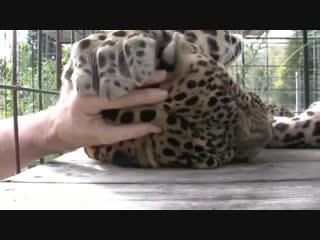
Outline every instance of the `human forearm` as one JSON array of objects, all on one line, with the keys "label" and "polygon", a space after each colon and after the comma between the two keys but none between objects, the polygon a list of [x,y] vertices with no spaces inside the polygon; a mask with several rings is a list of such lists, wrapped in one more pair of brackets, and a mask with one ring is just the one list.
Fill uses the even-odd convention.
[{"label": "human forearm", "polygon": [[[19,137],[19,148],[21,164],[21,168],[25,167],[33,160],[35,160],[54,152],[58,147],[53,145],[54,140],[50,121],[51,121],[50,114],[52,110],[48,109],[32,115],[18,117]],[[8,119],[0,121],[0,178],[6,177],[14,174],[16,167],[16,160],[15,162],[16,155],[15,151],[14,130],[13,119]]]},{"label": "human forearm", "polygon": [[[114,144],[114,143],[144,136],[148,134],[161,132],[160,128],[149,123],[126,124],[118,125],[107,124],[100,113],[102,110],[128,108],[141,105],[158,103],[165,100],[168,96],[168,92],[160,89],[137,89],[125,96],[116,100],[111,101],[94,96],[80,97],[74,91],[67,94],[62,94],[60,99],[56,105],[46,110],[27,116],[18,117],[21,168],[28,165],[30,161],[38,159],[52,153],[61,153],[82,147],[105,144]],[[0,121],[0,178],[7,177],[15,173],[15,153],[14,134],[13,119]],[[156,84],[165,80],[167,76],[166,72],[158,72],[147,81],[147,84]]]}]

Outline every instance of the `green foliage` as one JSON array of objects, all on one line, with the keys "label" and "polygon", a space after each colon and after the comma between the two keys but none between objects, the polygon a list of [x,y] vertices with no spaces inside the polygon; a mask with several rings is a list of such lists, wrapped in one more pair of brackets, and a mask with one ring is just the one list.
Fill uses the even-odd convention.
[{"label": "green foliage", "polygon": [[[286,48],[283,61],[283,65],[280,66],[277,72],[280,78],[278,81],[282,83],[282,89],[296,89],[296,77],[301,76],[303,68],[303,46],[301,40],[293,39],[289,41],[289,42]],[[294,90],[288,90],[279,95],[275,96],[277,97],[276,101],[284,104],[290,102],[295,103],[296,99],[296,94]],[[277,85],[274,86],[277,88]]]},{"label": "green foliage", "polygon": [[274,82],[274,86],[275,90],[280,90],[285,88],[285,82],[284,81],[280,79],[281,80],[277,80]]},{"label": "green foliage", "polygon": [[[39,89],[38,62],[38,39],[37,32],[33,31],[29,31],[26,41],[18,44],[17,51],[17,77],[19,86],[23,87]],[[57,86],[56,79],[56,61],[53,57],[49,58],[43,55],[42,60],[42,89],[46,90],[57,91],[56,86]],[[39,111],[39,94],[25,91],[19,91],[18,93],[19,115],[25,115],[30,113]],[[12,90],[0,90],[0,119],[12,117]],[[12,85],[12,58],[8,59],[0,59],[0,84],[7,85]],[[57,101],[57,95],[42,94],[42,103],[44,109],[52,105]],[[62,64],[64,65],[68,60],[70,52],[70,46],[63,46],[62,57]]]},{"label": "green foliage", "polygon": [[263,40],[246,41],[244,50],[242,58],[244,66],[243,64],[238,65],[238,72],[240,68],[240,72],[238,81],[242,86],[245,89],[255,92],[263,98],[267,97],[270,86],[270,83],[268,78],[268,74],[272,74],[269,68],[269,73],[266,67],[268,55],[267,54],[267,39],[261,39]]},{"label": "green foliage", "polygon": [[[17,47],[17,78],[19,86],[23,87],[39,89],[38,62],[38,31],[29,31],[28,36],[25,42],[20,42]],[[56,86],[56,60],[52,57],[42,56],[42,89],[46,90],[57,91]],[[18,115],[24,115],[39,111],[39,94],[26,91],[18,91]],[[12,117],[13,113],[12,91],[0,89],[0,119],[8,118]],[[0,57],[0,84],[5,85],[12,85],[12,58],[6,59]],[[58,95],[42,94],[42,98],[43,110],[56,103]],[[68,60],[70,52],[70,46],[63,46],[62,51],[62,64],[64,65]],[[56,157],[56,155],[49,155],[43,160],[48,161]],[[36,161],[28,167],[32,167],[38,165],[39,161]],[[46,46],[43,46],[42,51],[44,52]]]},{"label": "green foliage", "polygon": [[[286,105],[290,105],[291,110],[295,110],[296,98],[296,74],[298,74],[299,89],[303,89],[303,80],[304,60],[303,55],[304,47],[301,39],[293,39],[286,41],[278,40],[274,42],[263,39],[246,42],[242,59],[244,65],[238,63],[235,69],[232,69],[232,74],[245,89],[256,92],[266,102]],[[313,60],[315,56],[313,56],[314,52],[312,46],[309,46],[309,69],[315,68]],[[315,88],[316,84],[316,70],[310,72],[310,86]],[[300,102],[303,103],[303,93],[301,93]],[[311,99],[312,102],[317,99]]]}]

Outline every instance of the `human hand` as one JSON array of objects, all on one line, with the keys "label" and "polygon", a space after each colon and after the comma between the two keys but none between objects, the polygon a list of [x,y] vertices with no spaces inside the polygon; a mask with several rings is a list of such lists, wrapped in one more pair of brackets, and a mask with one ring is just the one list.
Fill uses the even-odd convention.
[{"label": "human hand", "polygon": [[[153,133],[160,133],[161,129],[153,124],[145,123],[122,125],[110,125],[105,122],[99,113],[103,110],[127,108],[142,105],[154,104],[165,100],[168,95],[167,91],[159,89],[146,88],[144,89],[138,89],[133,91],[126,96],[116,100],[110,101],[96,97],[81,97],[72,91],[57,103],[50,111],[50,130],[47,138],[49,143],[52,147],[52,151],[60,153],[82,147],[105,144],[112,144],[121,141],[141,137]],[[162,82],[168,78],[167,73],[163,71],[158,71],[145,81],[145,87]]]}]

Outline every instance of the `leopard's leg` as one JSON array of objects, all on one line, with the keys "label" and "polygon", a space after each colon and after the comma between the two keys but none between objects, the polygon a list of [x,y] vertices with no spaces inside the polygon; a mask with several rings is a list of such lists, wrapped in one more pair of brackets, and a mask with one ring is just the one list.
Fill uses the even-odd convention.
[{"label": "leopard's leg", "polygon": [[156,69],[156,44],[154,39],[139,34],[130,38],[126,38],[115,42],[110,41],[100,47],[97,52],[98,71],[100,82],[100,96],[112,100],[123,96],[135,88],[140,87],[144,84],[144,80],[151,75]]},{"label": "leopard's leg", "polygon": [[[93,35],[74,44],[71,50],[70,59],[63,73],[63,79],[71,82],[73,88],[79,95],[84,96],[93,95],[112,100],[123,96],[136,87],[140,87],[144,84],[144,80],[151,75],[156,69],[157,62],[156,57],[157,48],[156,44],[156,40],[143,34],[133,34],[133,37],[114,37],[112,32],[107,33],[100,33],[100,35]],[[130,30],[122,32],[129,34]]]},{"label": "leopard's leg", "polygon": [[102,41],[92,36],[89,37],[75,43],[72,47],[69,61],[66,66],[62,76],[63,80],[69,81],[72,86],[72,90],[76,91],[80,96],[95,96],[99,95],[99,79],[97,73],[95,54],[96,50],[100,45]]}]

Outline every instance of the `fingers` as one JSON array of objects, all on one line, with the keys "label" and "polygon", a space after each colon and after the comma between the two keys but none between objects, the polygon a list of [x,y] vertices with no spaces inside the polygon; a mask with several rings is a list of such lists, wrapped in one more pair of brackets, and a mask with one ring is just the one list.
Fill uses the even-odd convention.
[{"label": "fingers", "polygon": [[161,129],[158,127],[154,125],[145,123],[141,123],[137,124],[125,125],[110,126],[106,127],[106,126],[102,127],[103,130],[100,129],[99,134],[96,136],[100,136],[99,138],[100,144],[112,144],[121,141],[133,139],[138,138],[154,133],[156,134],[161,133]]},{"label": "fingers", "polygon": [[[112,101],[95,96],[75,96],[74,102],[75,108],[81,108],[86,113],[91,114],[95,114],[103,110],[115,108],[126,108],[138,106],[143,105],[155,104],[165,100],[168,96],[168,92],[164,90],[155,88],[146,88],[144,89],[137,89],[118,99]],[[166,71],[162,70],[158,70],[151,76],[145,81],[145,86],[156,84],[162,82],[167,79],[168,75]]]},{"label": "fingers", "polygon": [[84,113],[91,114],[97,114],[103,110],[112,109],[118,108],[119,109],[132,107],[144,105],[155,104],[164,101],[168,96],[168,92],[164,90],[158,89],[143,89],[141,90],[135,90],[123,97],[116,100],[111,101],[94,96],[84,97],[77,97],[74,103],[74,108],[79,110],[80,108]]},{"label": "fingers", "polygon": [[[157,89],[142,89],[140,90],[135,90],[123,97],[108,103],[107,104],[109,108],[126,108],[138,106],[145,105],[155,104],[163,101],[167,99],[169,93],[165,90]],[[101,109],[105,109],[106,106],[103,104],[101,104]]]},{"label": "fingers", "polygon": [[154,72],[154,74],[149,77],[145,79],[143,86],[144,87],[156,84],[158,84],[168,79],[169,75],[168,74],[165,70],[158,70]]}]

